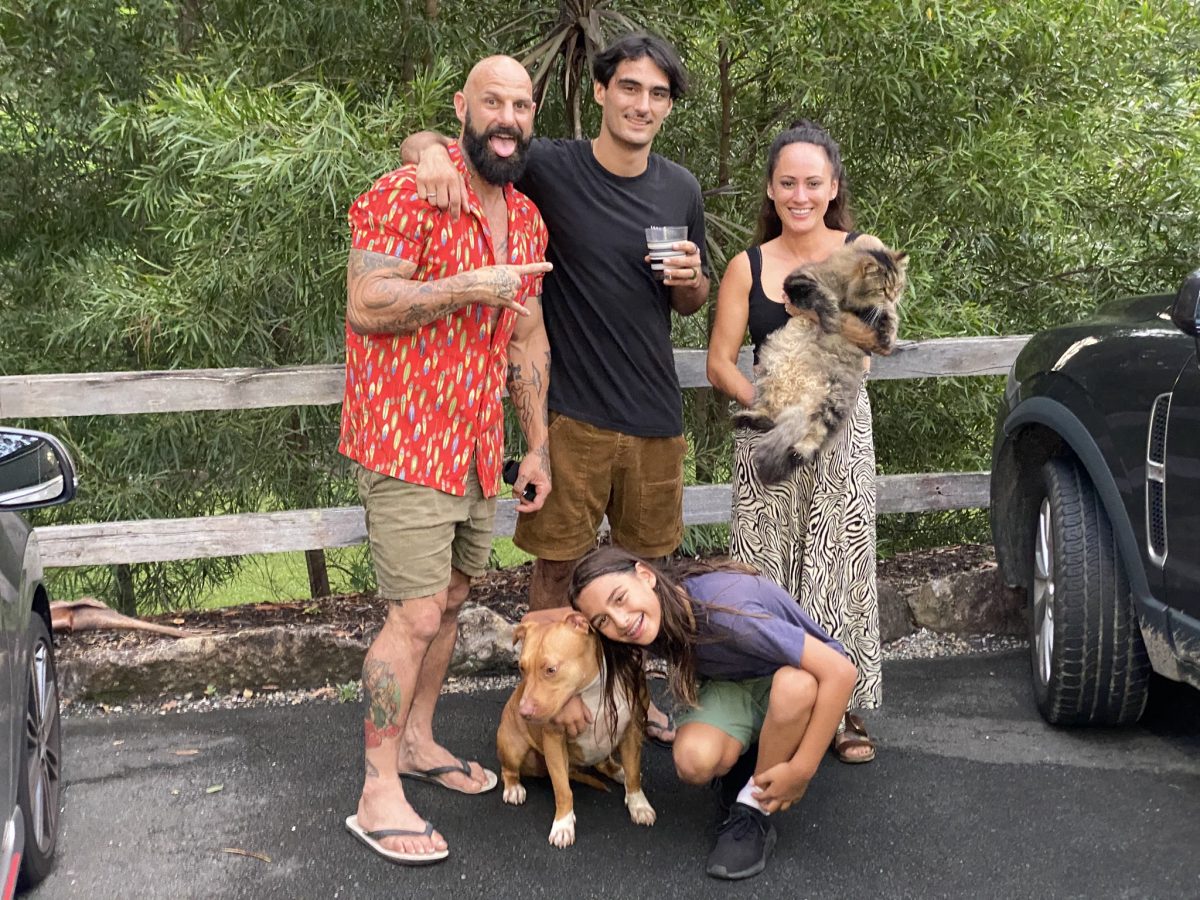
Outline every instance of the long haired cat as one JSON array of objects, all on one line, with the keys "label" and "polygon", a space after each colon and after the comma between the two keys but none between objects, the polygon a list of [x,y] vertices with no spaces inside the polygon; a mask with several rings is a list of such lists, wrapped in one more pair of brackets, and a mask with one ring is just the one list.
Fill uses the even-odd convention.
[{"label": "long haired cat", "polygon": [[[792,319],[765,340],[760,350],[755,405],[734,415],[734,424],[766,432],[754,450],[753,459],[758,476],[767,484],[783,481],[799,466],[810,463],[835,437],[853,412],[863,377],[863,351],[840,334],[842,314],[855,314],[874,331],[876,351],[887,353],[894,347],[898,324],[897,305],[906,283],[907,254],[882,247],[860,247],[852,243],[839,249],[825,261],[802,266],[788,275],[783,285]],[[797,314],[801,310],[814,310],[819,322]]]}]

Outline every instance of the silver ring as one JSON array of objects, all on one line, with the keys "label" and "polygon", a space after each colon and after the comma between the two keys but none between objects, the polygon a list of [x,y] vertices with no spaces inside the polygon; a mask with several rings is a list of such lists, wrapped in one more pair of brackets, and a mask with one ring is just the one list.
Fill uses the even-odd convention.
[{"label": "silver ring", "polygon": [[432,200],[436,199],[437,195],[436,193],[430,193],[426,195],[427,200]]}]

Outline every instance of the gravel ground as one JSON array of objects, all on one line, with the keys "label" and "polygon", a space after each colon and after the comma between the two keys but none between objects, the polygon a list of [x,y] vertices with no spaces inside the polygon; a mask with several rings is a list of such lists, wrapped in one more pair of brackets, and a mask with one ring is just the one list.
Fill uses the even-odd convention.
[{"label": "gravel ground", "polygon": [[[63,702],[63,716],[83,718],[118,715],[158,715],[226,709],[297,705],[309,702],[360,702],[362,698],[360,683],[350,683],[307,690],[245,691],[197,696],[191,693],[175,696],[165,695],[153,701],[141,701],[112,705],[89,702]],[[958,636],[921,630],[883,646],[884,660],[945,657],[998,652],[1028,646],[1024,640],[1012,637],[991,635]],[[444,689],[448,694],[513,688],[519,679],[514,675],[449,678]]]}]

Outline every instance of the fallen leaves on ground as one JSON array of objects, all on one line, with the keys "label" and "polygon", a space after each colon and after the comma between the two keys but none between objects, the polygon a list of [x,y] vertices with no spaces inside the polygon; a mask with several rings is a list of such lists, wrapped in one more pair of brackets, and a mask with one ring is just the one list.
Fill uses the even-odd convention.
[{"label": "fallen leaves on ground", "polygon": [[261,853],[249,851],[238,848],[222,848],[222,852],[229,854],[242,856],[259,860],[266,863],[271,863],[272,861],[268,855]]}]

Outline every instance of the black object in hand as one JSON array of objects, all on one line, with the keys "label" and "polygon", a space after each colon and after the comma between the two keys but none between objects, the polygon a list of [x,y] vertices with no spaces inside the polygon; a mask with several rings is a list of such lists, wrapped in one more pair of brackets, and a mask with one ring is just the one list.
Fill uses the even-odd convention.
[{"label": "black object in hand", "polygon": [[[514,459],[510,459],[504,462],[502,473],[502,477],[505,483],[512,485],[517,481],[519,466],[519,461]],[[523,498],[527,501],[533,501],[536,496],[536,486],[531,483],[527,483],[523,493]]]}]

